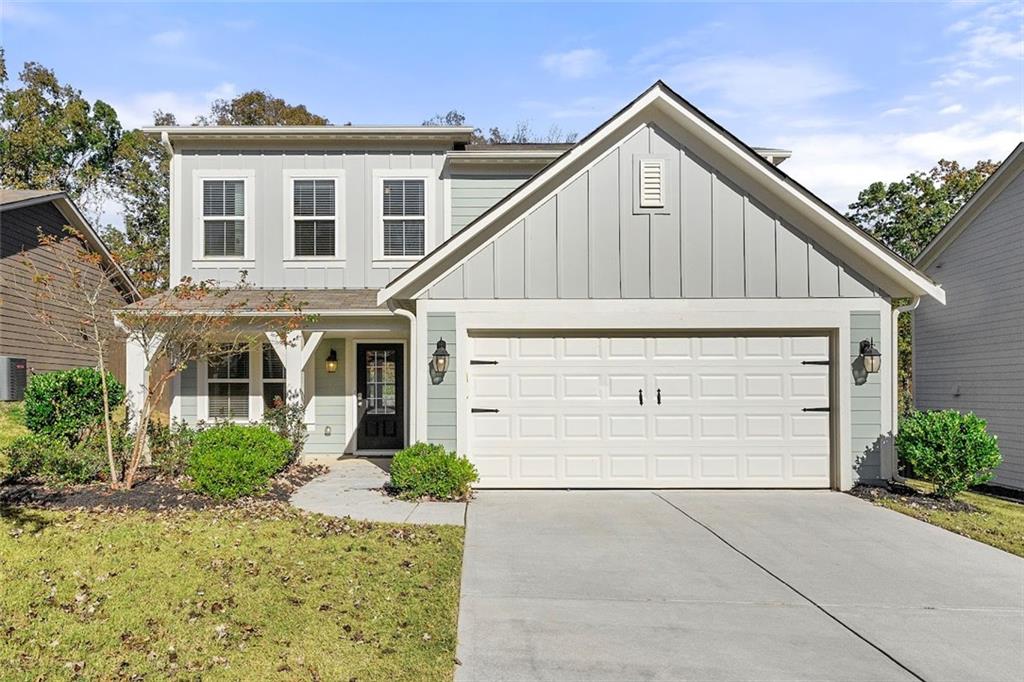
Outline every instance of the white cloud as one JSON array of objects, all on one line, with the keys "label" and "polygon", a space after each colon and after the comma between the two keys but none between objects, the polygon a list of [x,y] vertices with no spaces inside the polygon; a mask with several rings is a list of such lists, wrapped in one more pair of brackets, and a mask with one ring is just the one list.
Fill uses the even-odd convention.
[{"label": "white cloud", "polygon": [[982,80],[979,84],[980,87],[990,87],[1007,83],[1013,82],[1014,77],[1009,75],[996,75]]},{"label": "white cloud", "polygon": [[29,26],[39,26],[50,25],[56,22],[56,18],[53,14],[42,10],[36,5],[16,2],[5,1],[0,3],[0,26],[19,24]]},{"label": "white cloud", "polygon": [[592,76],[603,70],[606,66],[607,62],[605,54],[599,50],[591,48],[582,48],[559,53],[552,53],[544,56],[541,61],[542,66],[547,70],[564,78],[575,79]]},{"label": "white cloud", "polygon": [[904,114],[908,113],[912,110],[907,107],[894,107],[884,111],[879,115],[882,117],[895,116]]},{"label": "white cloud", "polygon": [[857,85],[851,78],[830,68],[817,59],[802,55],[766,55],[761,57],[728,56],[706,57],[675,65],[668,73],[668,79],[683,92],[710,92],[727,104],[748,110],[790,110],[794,107],[837,94],[857,89]]},{"label": "white cloud", "polygon": [[939,114],[946,115],[952,114],[961,113],[964,109],[963,105],[959,104],[953,104],[943,108],[939,110]]},{"label": "white cloud", "polygon": [[221,83],[207,92],[179,92],[168,90],[136,93],[121,99],[112,97],[108,100],[115,109],[123,126],[129,129],[153,124],[153,111],[159,110],[174,114],[180,124],[188,125],[198,116],[208,112],[211,104],[215,99],[230,98],[238,93],[233,83]]},{"label": "white cloud", "polygon": [[187,33],[183,30],[177,29],[173,29],[153,34],[150,38],[150,42],[160,47],[170,48],[182,45],[187,40]]}]

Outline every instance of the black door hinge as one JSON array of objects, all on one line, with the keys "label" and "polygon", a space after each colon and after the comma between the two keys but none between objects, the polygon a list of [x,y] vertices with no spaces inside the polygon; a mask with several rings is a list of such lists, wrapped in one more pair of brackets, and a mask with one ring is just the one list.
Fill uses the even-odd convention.
[{"label": "black door hinge", "polygon": [[493,360],[470,360],[470,365],[497,365],[499,361]]},{"label": "black door hinge", "polygon": [[500,409],[494,408],[471,408],[471,413],[498,413]]},{"label": "black door hinge", "polygon": [[828,360],[806,360],[801,362],[802,365],[817,365],[830,366],[830,361]]},{"label": "black door hinge", "polygon": [[806,407],[801,409],[804,412],[830,412],[830,407]]}]

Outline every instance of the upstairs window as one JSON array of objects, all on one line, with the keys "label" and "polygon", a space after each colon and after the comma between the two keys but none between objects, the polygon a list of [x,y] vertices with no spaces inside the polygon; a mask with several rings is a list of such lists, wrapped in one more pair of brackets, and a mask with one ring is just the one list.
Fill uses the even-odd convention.
[{"label": "upstairs window", "polygon": [[385,178],[383,182],[382,200],[383,236],[383,257],[422,257],[425,253],[426,213],[425,179],[395,179]]},{"label": "upstairs window", "polygon": [[295,179],[293,183],[293,209],[292,218],[294,233],[294,257],[334,257],[336,253],[337,218],[336,211],[336,184],[334,179]]},{"label": "upstairs window", "polygon": [[249,352],[245,349],[232,351],[228,345],[220,353],[210,357],[207,364],[208,396],[208,417],[212,419],[225,420],[247,420],[249,416]]},{"label": "upstairs window", "polygon": [[223,257],[232,258],[241,258],[245,256],[245,184],[243,180],[237,179],[224,180],[218,179],[204,179],[202,183],[203,256],[211,258]]}]

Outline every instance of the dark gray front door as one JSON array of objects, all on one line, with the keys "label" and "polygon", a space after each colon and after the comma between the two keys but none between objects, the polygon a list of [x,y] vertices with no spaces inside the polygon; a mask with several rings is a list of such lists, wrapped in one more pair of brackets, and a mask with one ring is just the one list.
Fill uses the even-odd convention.
[{"label": "dark gray front door", "polygon": [[400,449],[404,443],[404,392],[402,346],[398,344],[357,344],[357,391],[362,397],[360,409],[360,419],[357,435],[357,449]]}]

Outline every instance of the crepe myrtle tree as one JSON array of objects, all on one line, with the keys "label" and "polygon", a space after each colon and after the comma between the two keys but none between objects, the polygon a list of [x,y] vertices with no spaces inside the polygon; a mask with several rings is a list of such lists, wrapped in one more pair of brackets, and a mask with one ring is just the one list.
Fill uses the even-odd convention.
[{"label": "crepe myrtle tree", "polygon": [[[21,290],[31,292],[21,300],[8,300],[8,304],[25,305],[29,315],[38,321],[40,340],[44,342],[56,339],[66,348],[73,349],[90,358],[100,375],[106,452],[111,482],[117,482],[118,476],[113,443],[107,361],[112,344],[124,337],[113,324],[110,311],[122,305],[122,299],[112,283],[120,277],[116,263],[89,247],[83,234],[70,226],[64,226],[63,232],[55,233],[39,231],[38,248],[21,252],[19,268],[15,269],[15,278],[23,280]],[[45,270],[39,267],[44,261],[47,265]]]},{"label": "crepe myrtle tree", "polygon": [[220,357],[247,347],[251,339],[270,333],[278,333],[285,344],[288,331],[298,329],[311,318],[302,314],[300,303],[287,294],[278,295],[254,289],[249,285],[244,272],[240,282],[229,288],[218,288],[214,280],[196,281],[187,277],[163,294],[116,313],[117,321],[129,339],[142,349],[144,366],[148,381],[141,387],[127,387],[131,390],[141,389],[141,405],[137,405],[135,431],[123,482],[124,488],[131,488],[145,455],[147,430],[155,408],[164,395],[171,380],[191,363],[203,358]]}]

